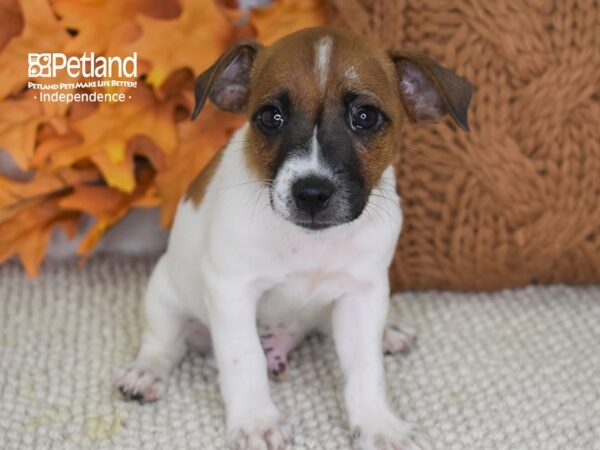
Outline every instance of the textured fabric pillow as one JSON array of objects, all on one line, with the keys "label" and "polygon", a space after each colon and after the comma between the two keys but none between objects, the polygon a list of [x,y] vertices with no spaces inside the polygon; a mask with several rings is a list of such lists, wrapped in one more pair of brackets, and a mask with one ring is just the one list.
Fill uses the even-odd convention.
[{"label": "textured fabric pillow", "polygon": [[430,126],[406,126],[397,164],[398,187],[403,200],[405,224],[391,273],[393,288],[495,289],[537,282],[587,283],[600,281],[600,32],[600,5],[593,0],[540,1],[522,0],[507,2],[486,1],[390,0],[329,0],[330,24],[355,30],[388,48],[417,48],[471,81],[476,87],[469,114],[470,135],[456,129],[449,121]]}]

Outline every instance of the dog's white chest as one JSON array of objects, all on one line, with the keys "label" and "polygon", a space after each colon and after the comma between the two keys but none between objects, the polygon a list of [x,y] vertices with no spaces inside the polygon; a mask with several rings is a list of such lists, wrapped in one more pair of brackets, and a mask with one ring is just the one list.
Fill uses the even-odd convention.
[{"label": "dog's white chest", "polygon": [[[378,194],[372,198],[363,215],[353,222],[320,232],[308,232],[276,215],[270,206],[267,190],[261,188],[253,174],[249,172],[239,148],[231,144],[224,151],[223,159],[199,206],[183,201],[179,208],[166,257],[174,283],[187,303],[203,309],[204,272],[217,272],[225,283],[236,283],[236,279],[250,280],[267,301],[263,302],[279,309],[321,308],[346,293],[360,288],[361,283],[366,283],[377,273],[387,270],[392,257],[402,221],[398,197],[395,192],[387,191],[385,198]],[[388,183],[393,183],[393,170],[390,166],[384,175]]]}]

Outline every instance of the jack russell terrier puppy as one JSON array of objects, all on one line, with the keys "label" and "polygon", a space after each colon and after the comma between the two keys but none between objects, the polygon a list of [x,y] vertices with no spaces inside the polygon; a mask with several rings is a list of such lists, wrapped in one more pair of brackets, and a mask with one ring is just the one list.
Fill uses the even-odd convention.
[{"label": "jack russell terrier puppy", "polygon": [[347,31],[316,27],[291,34],[268,47],[246,40],[237,42],[195,81],[195,119],[208,98],[222,110],[245,114],[249,120],[194,181],[179,206],[167,250],[157,264],[150,279],[145,300],[147,328],[137,359],[115,381],[124,397],[148,402],[163,395],[168,374],[188,349],[212,345],[219,371],[219,382],[226,409],[228,431],[235,447],[243,449],[281,449],[290,441],[290,433],[270,396],[268,374],[285,379],[288,354],[311,331],[330,326],[345,380],[344,396],[355,445],[363,449],[429,449],[432,445],[410,425],[396,416],[386,401],[382,353],[405,349],[411,336],[386,325],[389,300],[388,272],[401,228],[402,217],[392,161],[400,145],[400,130],[405,121],[431,122],[448,113],[461,128],[467,130],[467,112],[472,90],[470,83],[417,52],[407,51],[385,52]]}]

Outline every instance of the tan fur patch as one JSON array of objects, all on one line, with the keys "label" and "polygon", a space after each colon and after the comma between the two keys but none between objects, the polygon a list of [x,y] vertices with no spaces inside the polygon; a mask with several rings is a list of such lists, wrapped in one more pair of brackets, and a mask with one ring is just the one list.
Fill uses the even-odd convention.
[{"label": "tan fur patch", "polygon": [[208,164],[196,177],[189,186],[185,196],[185,201],[190,201],[197,207],[199,206],[203,199],[209,184],[215,174],[223,155],[223,149],[220,149],[212,158]]}]

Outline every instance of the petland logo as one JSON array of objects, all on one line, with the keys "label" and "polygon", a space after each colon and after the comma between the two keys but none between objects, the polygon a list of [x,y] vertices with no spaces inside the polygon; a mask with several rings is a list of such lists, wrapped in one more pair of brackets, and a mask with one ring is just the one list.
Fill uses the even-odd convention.
[{"label": "petland logo", "polygon": [[[39,95],[33,96],[43,102],[59,102],[63,103],[80,102],[122,102],[131,97],[117,88],[137,88],[137,53],[123,58],[117,56],[111,57],[97,56],[93,52],[77,56],[67,56],[63,53],[28,53],[28,76],[39,81],[28,81],[28,89],[41,91]],[[39,79],[54,78],[64,75],[74,79],[73,82],[53,82]],[[127,77],[134,80],[121,80]]]},{"label": "petland logo", "polygon": [[109,78],[113,77],[126,78],[133,78],[137,77],[137,53],[124,58],[118,57],[110,57],[96,56],[92,51],[88,56],[85,52],[82,56],[72,56],[68,57],[63,53],[31,53],[28,55],[29,61],[28,72],[29,70],[29,77],[56,77],[63,69],[70,77],[99,78]]}]

